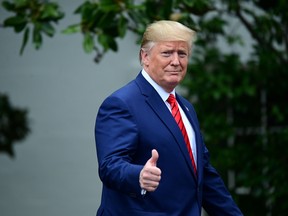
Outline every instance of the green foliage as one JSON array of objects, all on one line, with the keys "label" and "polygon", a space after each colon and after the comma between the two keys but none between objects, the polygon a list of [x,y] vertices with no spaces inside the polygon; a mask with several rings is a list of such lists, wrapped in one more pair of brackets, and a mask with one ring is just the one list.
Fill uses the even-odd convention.
[{"label": "green foliage", "polygon": [[[134,1],[130,0],[101,0],[99,1],[85,1],[75,10],[75,14],[80,15],[80,22],[67,27],[63,32],[67,34],[78,33],[83,33],[83,48],[86,53],[96,52],[95,62],[100,62],[107,51],[118,51],[118,40],[126,36],[128,30],[139,36],[139,41],[148,23],[162,19],[169,19],[178,21],[198,31],[198,38],[193,49],[193,53],[187,75],[181,86],[186,90],[186,95],[195,106],[197,111],[206,144],[211,152],[211,161],[226,180],[228,171],[234,170],[235,179],[230,190],[245,215],[286,215],[288,204],[282,201],[288,199],[288,184],[285,180],[288,176],[286,170],[288,147],[288,114],[287,103],[288,87],[286,83],[288,79],[288,40],[287,36],[288,22],[288,5],[285,0],[270,1],[262,0],[231,0],[169,0],[165,1],[155,0]],[[49,23],[62,18],[56,4],[33,1],[18,0],[11,3],[5,0],[2,4],[5,9],[16,14],[4,21],[5,27],[13,27],[16,33],[24,31],[23,44],[21,50],[25,48],[30,32],[27,28],[28,24],[34,25],[33,35],[35,47],[39,48],[42,43],[41,31],[53,37],[54,31],[52,26],[45,23],[40,17]],[[249,46],[251,52],[244,60],[236,47]],[[57,13],[44,13],[40,10],[42,5],[51,4]],[[245,31],[251,38],[251,46],[240,32]],[[220,46],[226,42],[226,51]],[[34,11],[41,11],[41,16]],[[31,13],[22,12],[27,10]]]},{"label": "green foliage", "polygon": [[28,134],[30,130],[28,125],[27,118],[27,111],[23,109],[13,107],[10,103],[8,97],[5,95],[0,94],[0,152],[4,152],[8,154],[11,158],[15,156],[13,145],[15,142],[23,140]]},{"label": "green foliage", "polygon": [[125,36],[127,29],[128,19],[127,11],[138,9],[136,8],[138,7],[133,5],[131,1],[120,1],[106,0],[104,1],[98,1],[96,2],[86,1],[82,4],[75,10],[75,14],[79,14],[81,17],[81,22],[78,24],[73,24],[68,27],[62,32],[68,34],[82,32],[84,36],[83,41],[83,48],[86,53],[90,53],[94,50],[96,53],[95,61],[98,62],[100,61],[102,56],[109,50],[118,51],[118,46],[116,40],[118,38],[122,38]]},{"label": "green foliage", "polygon": [[56,22],[64,17],[64,13],[60,11],[57,3],[49,3],[45,1],[35,0],[15,0],[11,2],[9,1],[3,1],[2,5],[7,11],[16,14],[12,16],[7,18],[3,23],[4,27],[12,27],[16,33],[24,32],[22,45],[20,50],[20,54],[22,54],[29,39],[30,35],[30,28],[33,28],[32,35],[32,41],[36,49],[38,49],[41,47],[43,40],[43,34],[52,37],[55,32],[52,22],[58,23]]}]

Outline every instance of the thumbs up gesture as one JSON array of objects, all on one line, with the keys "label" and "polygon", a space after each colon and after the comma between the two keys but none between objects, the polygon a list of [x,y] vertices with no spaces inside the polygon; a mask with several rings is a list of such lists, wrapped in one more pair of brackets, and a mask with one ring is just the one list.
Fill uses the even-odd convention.
[{"label": "thumbs up gesture", "polygon": [[161,177],[161,171],[157,166],[157,161],[159,157],[157,150],[153,149],[152,152],[151,158],[147,161],[140,173],[139,179],[140,187],[145,190],[151,192],[155,191],[157,188],[159,184]]}]

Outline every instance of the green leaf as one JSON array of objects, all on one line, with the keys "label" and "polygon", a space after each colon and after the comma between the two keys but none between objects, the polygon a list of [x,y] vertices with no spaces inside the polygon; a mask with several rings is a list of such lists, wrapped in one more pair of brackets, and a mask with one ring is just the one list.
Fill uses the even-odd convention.
[{"label": "green leaf", "polygon": [[45,23],[41,25],[41,29],[47,36],[52,37],[54,35],[55,31],[54,27],[49,23]]},{"label": "green leaf", "polygon": [[82,18],[82,22],[92,22],[91,18],[94,17],[95,11],[97,11],[98,5],[99,4],[95,3],[93,4],[89,2],[86,2],[80,6],[78,10],[77,8],[77,13],[81,13]]},{"label": "green leaf", "polygon": [[4,21],[4,27],[8,27],[9,26],[13,27],[17,25],[21,25],[27,22],[26,18],[22,16],[12,16],[14,17],[10,17],[5,20]]},{"label": "green leaf", "polygon": [[238,44],[242,46],[244,46],[244,43],[241,36],[239,35],[227,35],[226,38],[227,42],[229,45]]},{"label": "green leaf", "polygon": [[103,46],[105,52],[106,51],[110,49],[116,52],[118,49],[117,43],[116,42],[114,38],[108,35],[102,34],[100,35],[99,35],[98,39],[99,43]]},{"label": "green leaf", "polygon": [[15,9],[15,4],[13,4],[8,1],[4,1],[3,0],[2,5],[7,11],[14,11]]},{"label": "green leaf", "polygon": [[32,1],[30,0],[14,0],[15,4],[15,5],[17,8],[25,6],[29,4],[29,1]]},{"label": "green leaf", "polygon": [[81,31],[81,27],[80,24],[73,24],[75,25],[71,25],[66,28],[67,29],[62,30],[62,33],[66,34],[70,34],[77,33]]},{"label": "green leaf", "polygon": [[61,19],[64,15],[64,13],[63,12],[59,10],[58,5],[55,3],[47,3],[49,4],[45,4],[41,9],[42,9],[42,13],[40,17],[40,19],[46,19],[55,21],[56,20]]},{"label": "green leaf", "polygon": [[194,5],[194,1],[188,0],[183,0],[184,3],[188,6],[192,7]]},{"label": "green leaf", "polygon": [[22,55],[26,46],[27,42],[29,38],[29,35],[30,29],[27,27],[24,33],[23,38],[22,45],[20,51],[20,55]]},{"label": "green leaf", "polygon": [[43,8],[42,6],[42,13],[40,18],[43,19],[57,17],[58,15],[57,7],[56,9],[53,5],[49,4],[46,4],[46,6],[45,4]]},{"label": "green leaf", "polygon": [[161,8],[162,15],[164,18],[168,18],[172,12],[173,2],[173,0],[165,0],[165,4],[163,4],[163,6]]},{"label": "green leaf", "polygon": [[41,47],[42,43],[42,37],[41,32],[39,26],[40,25],[36,25],[33,30],[33,42],[36,49],[39,49]]},{"label": "green leaf", "polygon": [[89,9],[93,8],[93,6],[91,2],[87,1],[84,2],[84,3],[77,7],[75,11],[73,12],[76,14],[82,14],[83,17],[83,13],[87,8]]},{"label": "green leaf", "polygon": [[119,51],[118,50],[118,48],[115,38],[111,37],[109,37],[108,44],[109,42],[109,47],[115,52]]},{"label": "green leaf", "polygon": [[88,32],[87,31],[84,35],[83,46],[85,52],[87,53],[91,53],[93,51],[94,47],[94,40],[92,35]]},{"label": "green leaf", "polygon": [[128,23],[127,19],[123,16],[121,16],[118,22],[118,28],[119,36],[122,38],[125,36],[127,28]]},{"label": "green leaf", "polygon": [[99,11],[97,14],[97,16],[99,20],[97,20],[97,27],[100,28],[108,29],[112,27],[110,26],[116,26],[117,24],[114,19],[117,14],[118,13],[113,12],[109,12],[105,13],[103,11]]},{"label": "green leaf", "polygon": [[14,26],[14,29],[16,33],[21,33],[19,32],[23,31],[27,24],[27,22],[25,22],[25,23],[17,25]]},{"label": "green leaf", "polygon": [[120,4],[114,2],[116,1],[112,0],[101,0],[99,5],[100,9],[104,11],[104,12],[108,12],[115,11],[113,12],[120,11],[121,7],[120,8]]}]

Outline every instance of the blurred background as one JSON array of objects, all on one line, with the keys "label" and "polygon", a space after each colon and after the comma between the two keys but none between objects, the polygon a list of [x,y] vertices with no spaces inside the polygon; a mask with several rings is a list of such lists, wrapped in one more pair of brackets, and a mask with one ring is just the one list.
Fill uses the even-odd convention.
[{"label": "blurred background", "polygon": [[[5,216],[26,215],[24,216],[39,215],[47,216],[56,215],[95,215],[100,202],[101,186],[97,171],[97,164],[94,137],[94,124],[99,105],[105,97],[117,88],[123,85],[131,79],[139,72],[140,68],[138,61],[138,47],[134,42],[133,36],[129,36],[124,40],[119,40],[119,53],[108,53],[100,64],[94,64],[93,55],[89,55],[84,52],[81,45],[82,35],[64,35],[59,32],[70,24],[78,21],[79,17],[73,15],[73,11],[79,5],[79,1],[60,1],[67,16],[57,25],[57,33],[53,39],[45,39],[43,46],[38,52],[31,46],[27,46],[23,55],[19,55],[23,35],[16,35],[12,29],[0,29],[0,47],[1,51],[0,62],[0,93],[9,96],[10,103],[17,108],[27,109],[27,115],[31,131],[25,140],[15,142],[14,151],[15,155],[13,159],[7,154],[0,154],[0,215]],[[10,15],[0,7],[0,21]]]},{"label": "blurred background", "polygon": [[205,142],[211,154],[211,161],[222,176],[229,190],[245,215],[282,216],[286,215],[288,210],[288,187],[286,170],[288,149],[288,87],[286,83],[288,79],[288,6],[285,0],[266,1],[262,0],[167,0],[163,1],[145,0],[56,1],[38,0],[6,0],[0,7],[0,67],[0,215],[6,216],[27,215],[94,215],[100,203],[101,185],[97,171],[97,162],[94,140],[94,125],[97,111],[103,99],[135,77],[141,69],[138,60],[139,40],[148,23],[162,19],[176,20],[197,31],[197,38],[186,77],[178,91],[193,103],[197,112]]}]

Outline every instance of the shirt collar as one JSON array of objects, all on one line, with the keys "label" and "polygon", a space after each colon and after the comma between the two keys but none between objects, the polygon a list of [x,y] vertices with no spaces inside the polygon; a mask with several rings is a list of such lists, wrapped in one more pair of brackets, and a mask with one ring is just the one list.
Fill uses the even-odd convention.
[{"label": "shirt collar", "polygon": [[173,91],[169,93],[166,92],[161,86],[156,83],[144,69],[143,68],[141,72],[143,76],[147,81],[148,81],[157,92],[165,103],[168,98],[170,94],[173,94],[175,97],[175,89],[173,89]]}]

